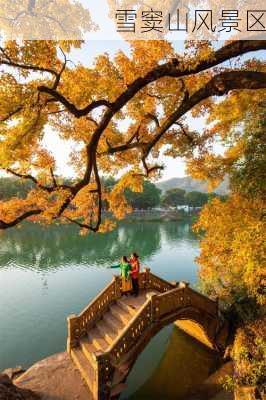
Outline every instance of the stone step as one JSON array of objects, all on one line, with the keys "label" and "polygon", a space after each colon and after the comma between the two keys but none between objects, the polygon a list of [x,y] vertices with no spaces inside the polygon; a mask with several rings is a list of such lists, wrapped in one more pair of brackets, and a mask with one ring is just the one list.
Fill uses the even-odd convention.
[{"label": "stone step", "polygon": [[78,368],[82,376],[82,377],[85,381],[91,394],[91,398],[93,398],[92,395],[93,391],[93,387],[95,380],[95,372],[91,364],[85,356],[82,351],[81,348],[78,347],[76,348],[71,349],[71,357],[75,364]]},{"label": "stone step", "polygon": [[116,338],[118,333],[113,330],[112,326],[111,326],[104,320],[100,320],[102,321],[97,322],[96,326],[99,331],[103,337],[108,343],[110,345],[113,343]]},{"label": "stone step", "polygon": [[86,357],[92,365],[92,367],[95,363],[94,354],[98,352],[98,350],[89,339],[88,337],[84,337],[80,339],[80,347]]},{"label": "stone step", "polygon": [[109,312],[104,315],[103,320],[118,334],[125,326],[125,325],[122,321],[118,319],[110,312]]},{"label": "stone step", "polygon": [[125,311],[133,316],[135,315],[137,311],[137,307],[134,306],[126,303],[120,300],[117,300],[117,305],[118,303],[119,307],[123,308],[124,310]]},{"label": "stone step", "polygon": [[106,341],[100,332],[97,328],[98,327],[95,327],[89,331],[88,334],[88,338],[95,348],[99,351],[105,352],[109,346],[108,342]]},{"label": "stone step", "polygon": [[125,325],[127,325],[130,320],[132,319],[132,315],[128,313],[122,308],[117,304],[115,304],[110,307],[110,312],[119,320]]}]

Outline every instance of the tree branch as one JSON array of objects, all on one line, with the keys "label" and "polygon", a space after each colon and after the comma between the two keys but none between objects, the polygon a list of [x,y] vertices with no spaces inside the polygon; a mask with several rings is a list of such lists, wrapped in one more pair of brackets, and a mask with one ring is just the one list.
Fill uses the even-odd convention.
[{"label": "tree branch", "polygon": [[0,220],[0,230],[4,230],[15,226],[22,222],[24,220],[30,217],[35,215],[39,215],[42,211],[41,209],[37,209],[35,210],[31,210],[24,213],[12,221],[10,222],[6,222],[2,220]]},{"label": "tree branch", "polygon": [[0,119],[0,122],[5,122],[7,121],[12,117],[23,109],[23,106],[21,105],[19,106],[14,110],[10,112],[4,117]]},{"label": "tree branch", "polygon": [[99,125],[98,123],[94,118],[87,116],[86,118],[89,122],[93,122],[96,127],[100,126]]},{"label": "tree branch", "polygon": [[35,185],[42,189],[46,191],[51,192],[53,191],[53,187],[48,187],[41,185],[35,177],[29,174],[22,174],[9,168],[4,168],[5,171],[11,174],[24,180],[28,180],[32,181]]},{"label": "tree branch", "polygon": [[159,127],[160,125],[159,121],[156,115],[155,115],[151,113],[146,113],[145,116],[155,122],[156,126]]},{"label": "tree branch", "polygon": [[153,172],[157,170],[163,170],[164,168],[164,167],[159,165],[155,165],[151,167],[148,167],[146,160],[146,158],[147,157],[143,156],[141,161],[142,161],[143,166],[145,171],[145,174],[139,174],[145,177],[149,177],[149,175]]},{"label": "tree branch", "polygon": [[146,146],[145,157],[169,128],[181,117],[187,112],[202,101],[212,96],[222,96],[226,94],[231,90],[242,89],[246,89],[250,90],[266,88],[266,73],[262,72],[246,71],[233,71],[221,73],[215,76],[202,88],[197,91],[188,98],[185,98],[177,110],[168,117],[155,136]]},{"label": "tree branch", "polygon": [[[60,217],[77,193],[90,182],[92,171],[94,171],[96,181],[98,172],[96,161],[97,146],[102,134],[107,127],[114,115],[123,107],[143,88],[149,84],[163,77],[170,77],[179,78],[198,73],[213,67],[229,59],[251,51],[266,49],[266,41],[250,41],[239,41],[233,42],[223,47],[215,52],[210,59],[201,61],[193,67],[189,65],[185,66],[180,62],[171,62],[158,66],[144,76],[138,78],[128,86],[125,92],[123,93],[112,103],[106,100],[100,100],[94,101],[82,109],[79,109],[56,90],[43,86],[38,87],[39,92],[49,94],[53,99],[62,103],[68,111],[78,118],[86,115],[98,107],[104,106],[108,108],[103,115],[101,122],[97,125],[90,142],[87,146],[87,164],[85,173],[83,178],[72,187],[68,187],[71,193],[64,202],[57,216]],[[257,89],[266,87],[266,73],[255,72],[251,71],[234,71],[219,74],[215,76],[203,87],[190,96],[186,91],[182,101],[175,112],[171,114],[161,126],[157,126],[156,134],[149,143],[130,142],[110,150],[109,154],[139,147],[143,151],[144,166],[146,173],[155,169],[162,168],[158,166],[149,168],[146,163],[146,158],[150,151],[157,143],[167,130],[182,116],[197,104],[211,96],[221,96],[235,89]],[[43,72],[49,72],[57,77],[59,72],[51,70],[28,65],[20,65],[7,59],[0,61],[0,63],[26,69],[36,70]],[[11,223],[6,223],[0,220],[0,228],[14,226],[22,220],[32,215],[36,215],[42,212],[41,210],[33,210],[23,214]],[[101,222],[97,223],[96,227],[92,227],[92,229],[98,229]],[[98,213],[98,221],[100,221],[100,216]],[[97,192],[100,200],[100,192]],[[83,227],[90,228],[83,225]]]},{"label": "tree branch", "polygon": [[190,135],[188,133],[185,129],[182,123],[180,122],[175,122],[174,124],[179,126],[183,135],[187,137],[189,139],[190,143],[193,143],[194,142],[194,138]]},{"label": "tree branch", "polygon": [[50,168],[50,172],[52,177],[54,186],[52,187],[46,186],[39,183],[37,179],[33,176],[29,174],[22,174],[9,168],[3,168],[5,171],[11,174],[24,180],[29,180],[31,181],[39,188],[50,193],[52,193],[53,192],[55,188],[60,188],[72,190],[71,186],[63,184],[64,185],[57,185],[53,172],[52,168]]},{"label": "tree branch", "polygon": [[60,82],[60,81],[62,74],[64,71],[66,67],[67,63],[67,59],[65,54],[61,47],[60,48],[60,49],[63,55],[64,59],[64,61],[61,69],[59,73],[57,73],[56,80],[55,78],[54,84],[52,89],[55,90],[56,90]]},{"label": "tree branch", "polygon": [[62,94],[51,88],[45,86],[41,86],[37,89],[41,92],[49,94],[62,104],[74,115],[78,118],[86,115],[97,107],[105,106],[111,110],[110,119],[117,112],[143,88],[149,84],[163,77],[172,77],[179,78],[195,74],[213,67],[233,57],[236,57],[251,51],[266,49],[266,44],[264,40],[248,40],[246,41],[236,41],[229,44],[214,52],[213,56],[209,59],[201,61],[194,67],[189,66],[185,67],[181,62],[176,63],[171,61],[167,63],[157,66],[143,77],[139,77],[128,86],[126,91],[124,92],[112,103],[104,99],[100,100],[94,101],[82,109],[78,109],[75,105],[66,99]]},{"label": "tree branch", "polygon": [[0,47],[0,50],[3,55],[4,55],[5,59],[0,60],[0,65],[6,65],[8,66],[26,70],[30,70],[40,72],[45,72],[49,73],[53,75],[57,78],[58,74],[58,72],[52,69],[48,68],[39,67],[34,65],[28,64],[24,64],[17,62],[14,61],[10,58],[2,47]]},{"label": "tree branch", "polygon": [[95,180],[97,187],[96,189],[90,191],[91,193],[95,193],[98,195],[97,202],[97,213],[96,224],[93,225],[80,222],[77,220],[67,217],[65,217],[68,221],[79,226],[81,228],[96,232],[98,231],[102,221],[102,190],[100,178],[97,165],[96,156],[93,161],[93,167]]},{"label": "tree branch", "polygon": [[51,176],[53,183],[53,187],[56,188],[58,186],[57,183],[54,173],[53,169],[51,166],[50,171]]},{"label": "tree branch", "polygon": [[103,100],[94,101],[87,106],[82,109],[78,109],[75,105],[68,100],[62,94],[55,90],[55,89],[44,86],[39,86],[38,88],[39,92],[44,93],[51,95],[54,99],[64,105],[66,109],[76,117],[79,118],[85,116],[92,111],[97,108],[103,106],[110,108],[112,108],[112,104],[108,101],[103,99]]}]

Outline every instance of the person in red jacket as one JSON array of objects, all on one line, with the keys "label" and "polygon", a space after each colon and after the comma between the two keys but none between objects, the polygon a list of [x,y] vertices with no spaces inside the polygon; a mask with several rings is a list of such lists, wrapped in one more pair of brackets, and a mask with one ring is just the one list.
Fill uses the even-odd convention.
[{"label": "person in red jacket", "polygon": [[139,276],[140,268],[139,257],[136,253],[132,253],[130,260],[131,267],[131,271],[130,271],[132,282],[133,294],[136,298],[138,296],[139,292]]}]

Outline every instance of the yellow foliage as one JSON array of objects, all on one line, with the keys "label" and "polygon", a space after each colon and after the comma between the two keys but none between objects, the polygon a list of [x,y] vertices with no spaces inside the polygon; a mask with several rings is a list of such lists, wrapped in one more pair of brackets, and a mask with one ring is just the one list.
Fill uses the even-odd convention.
[{"label": "yellow foliage", "polygon": [[[0,53],[0,61],[5,65],[1,72],[0,105],[0,168],[23,178],[31,180],[36,188],[27,199],[13,199],[11,203],[1,204],[0,221],[9,222],[26,210],[31,210],[39,204],[41,212],[33,218],[39,221],[51,221],[60,217],[63,222],[68,218],[82,225],[98,224],[100,195],[96,190],[97,172],[102,181],[104,176],[117,176],[119,180],[111,192],[101,193],[106,205],[116,218],[121,218],[131,210],[125,198],[125,190],[142,191],[143,173],[153,178],[158,176],[156,159],[163,153],[172,157],[185,157],[188,161],[188,171],[197,178],[209,180],[211,187],[216,186],[237,160],[241,159],[246,145],[238,131],[239,125],[251,112],[255,114],[257,104],[265,94],[261,91],[234,91],[218,102],[212,99],[200,102],[193,109],[193,115],[198,116],[209,114],[208,127],[202,132],[190,131],[185,120],[186,109],[181,113],[183,102],[205,87],[207,82],[224,67],[209,68],[198,73],[190,73],[200,62],[213,60],[215,44],[208,42],[187,42],[183,53],[177,52],[174,45],[166,40],[140,41],[129,42],[130,53],[119,52],[113,57],[106,53],[97,57],[91,68],[81,64],[74,65],[68,61],[71,49],[83,45],[78,41],[29,41],[7,41]],[[68,191],[65,186],[66,176],[58,177],[57,162],[44,147],[43,139],[47,129],[62,140],[69,140],[73,148],[69,161],[76,174]],[[228,149],[223,156],[215,156],[211,146],[218,137],[227,142]],[[263,71],[264,63],[253,59],[241,65],[243,69],[251,68]],[[168,126],[170,115],[180,107],[181,117]],[[157,75],[164,63],[168,63],[165,75],[157,80]],[[181,73],[183,69],[187,72],[182,79],[175,76],[176,70]],[[76,7],[63,0],[66,7]],[[10,216],[6,214],[8,207],[12,207]],[[173,124],[182,122],[183,128]],[[105,223],[106,230],[113,225]],[[163,6],[170,7],[170,0]],[[53,1],[53,7],[59,2]],[[20,7],[26,7],[22,1]],[[77,8],[80,17],[81,8]],[[159,4],[154,0],[151,4]],[[143,81],[148,83],[142,87]]]},{"label": "yellow foliage", "polygon": [[218,199],[214,199],[210,204],[206,205],[200,215],[199,221],[195,224],[195,230],[206,232],[200,243],[201,252],[197,260],[200,265],[199,275],[202,282],[203,286],[207,292],[218,297],[227,304],[233,303],[236,298],[247,295],[256,298],[257,302],[261,304],[265,304],[266,300],[263,294],[263,287],[265,287],[266,275],[266,244],[265,201],[261,199],[249,199],[237,194],[233,194],[227,201],[223,202]]},{"label": "yellow foliage", "polygon": [[265,382],[266,360],[266,317],[261,317],[243,327],[237,329],[232,351],[232,355],[235,365],[235,383],[239,385],[255,386],[263,384]]}]

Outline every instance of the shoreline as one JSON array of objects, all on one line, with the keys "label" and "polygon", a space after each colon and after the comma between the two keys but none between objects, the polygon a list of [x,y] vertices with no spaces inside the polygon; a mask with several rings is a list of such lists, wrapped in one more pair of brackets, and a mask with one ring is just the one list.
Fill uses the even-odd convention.
[{"label": "shoreline", "polygon": [[[84,382],[79,372],[75,367],[66,351],[52,355],[37,362],[30,367],[18,377],[13,379],[13,390],[23,394],[22,400],[93,400],[90,395]],[[232,362],[228,362],[223,364],[204,381],[199,385],[198,389],[189,396],[189,400],[203,399],[206,400],[233,400],[233,394],[225,391],[220,383],[221,378],[232,373]]]},{"label": "shoreline", "polygon": [[125,223],[138,221],[151,222],[172,222],[170,221],[192,223],[196,222],[198,216],[198,212],[190,213],[184,213],[176,211],[168,210],[170,211],[159,211],[147,210],[143,211],[137,210],[139,211],[134,211],[126,216],[121,222],[125,222]]},{"label": "shoreline", "polygon": [[[7,373],[11,379],[14,391],[22,391],[28,395],[22,398],[25,400],[36,400],[45,400],[93,400],[85,382],[66,351],[64,352],[56,353],[38,361],[25,370],[20,367],[12,368],[2,371],[2,374]],[[216,367],[209,376],[190,392],[187,400],[233,400],[233,397],[225,391],[219,381],[222,377],[232,373],[232,362],[222,362],[222,358]],[[193,323],[184,325],[185,321],[176,321],[174,324],[186,335],[191,337],[201,346],[207,347],[213,351],[212,345],[202,330],[196,327]]]}]

